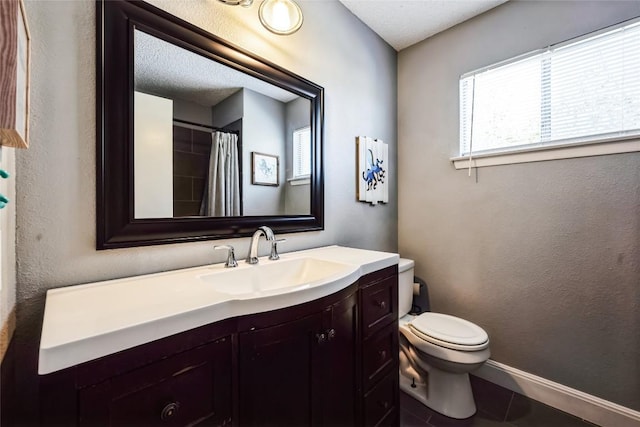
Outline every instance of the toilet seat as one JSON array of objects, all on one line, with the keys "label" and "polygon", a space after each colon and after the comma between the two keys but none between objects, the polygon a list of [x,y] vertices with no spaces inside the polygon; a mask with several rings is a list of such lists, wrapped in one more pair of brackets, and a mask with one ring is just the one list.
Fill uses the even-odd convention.
[{"label": "toilet seat", "polygon": [[439,313],[426,312],[416,317],[408,323],[408,325],[412,333],[423,340],[442,347],[462,351],[477,351],[485,349],[489,346],[489,341],[487,333],[481,328],[473,323],[457,317]]}]

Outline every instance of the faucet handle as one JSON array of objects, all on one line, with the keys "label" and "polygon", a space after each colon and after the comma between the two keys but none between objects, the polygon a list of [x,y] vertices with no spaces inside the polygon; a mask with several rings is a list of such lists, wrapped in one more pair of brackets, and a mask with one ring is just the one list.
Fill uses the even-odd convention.
[{"label": "faucet handle", "polygon": [[227,259],[225,263],[225,268],[236,267],[238,265],[236,260],[233,246],[229,245],[215,245],[213,250],[219,250],[224,249],[228,250]]},{"label": "faucet handle", "polygon": [[277,243],[286,241],[286,238],[282,238],[280,239],[273,239],[271,242],[271,252],[269,258],[269,260],[277,260],[280,258],[278,253],[277,250]]}]

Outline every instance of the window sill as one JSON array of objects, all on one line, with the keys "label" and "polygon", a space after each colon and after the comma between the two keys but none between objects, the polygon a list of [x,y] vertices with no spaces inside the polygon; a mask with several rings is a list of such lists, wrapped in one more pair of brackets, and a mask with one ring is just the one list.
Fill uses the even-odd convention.
[{"label": "window sill", "polygon": [[[629,139],[618,139],[614,141],[598,141],[589,143],[561,145],[531,148],[495,153],[475,154],[471,159],[471,167],[476,168],[501,165],[545,161],[563,159],[595,156],[613,154],[636,152],[640,151],[640,138],[636,136]],[[450,159],[456,170],[470,168],[469,161],[469,156],[458,156]]]},{"label": "window sill", "polygon": [[310,184],[310,177],[303,177],[299,178],[290,178],[286,181],[288,181],[290,185],[294,186],[301,185],[306,185]]}]

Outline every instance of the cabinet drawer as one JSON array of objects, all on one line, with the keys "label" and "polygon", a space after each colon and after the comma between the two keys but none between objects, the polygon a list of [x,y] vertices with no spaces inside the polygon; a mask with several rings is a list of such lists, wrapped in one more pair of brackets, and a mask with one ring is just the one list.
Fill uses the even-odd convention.
[{"label": "cabinet drawer", "polygon": [[363,362],[364,388],[366,391],[390,370],[397,366],[396,361],[398,357],[398,328],[396,322],[393,322],[376,334],[365,341],[363,349]]},{"label": "cabinet drawer", "polygon": [[211,425],[220,425],[230,421],[231,411],[231,378],[229,373],[231,350],[231,339],[225,338],[215,342],[160,361],[79,391],[79,425],[124,426],[181,426],[202,424]]},{"label": "cabinet drawer", "polygon": [[383,280],[362,290],[362,306],[361,310],[362,316],[362,324],[363,336],[367,337],[371,335],[393,321],[397,320],[398,308],[398,303],[397,274]]},{"label": "cabinet drawer", "polygon": [[371,426],[394,425],[397,413],[398,392],[397,375],[390,373],[367,394],[365,398],[365,410],[364,416],[365,426]]}]

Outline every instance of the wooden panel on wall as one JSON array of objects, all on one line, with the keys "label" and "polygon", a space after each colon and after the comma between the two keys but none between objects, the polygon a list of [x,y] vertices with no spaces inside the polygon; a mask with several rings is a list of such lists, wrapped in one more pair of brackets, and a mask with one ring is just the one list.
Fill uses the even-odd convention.
[{"label": "wooden panel on wall", "polygon": [[11,147],[28,148],[29,77],[30,57],[29,45],[30,40],[23,0],[2,0],[0,4],[0,145]]}]

